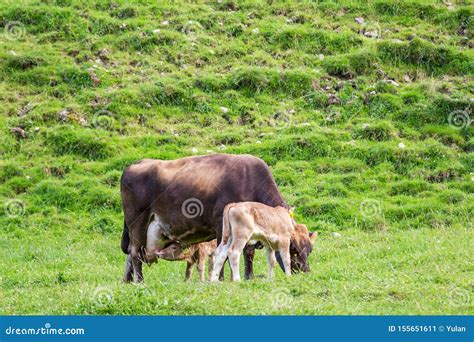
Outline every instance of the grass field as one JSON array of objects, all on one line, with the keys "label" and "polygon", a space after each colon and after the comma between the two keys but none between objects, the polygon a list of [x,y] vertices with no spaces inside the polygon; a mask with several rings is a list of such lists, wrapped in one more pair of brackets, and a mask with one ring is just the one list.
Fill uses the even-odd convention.
[{"label": "grass field", "polygon": [[[337,1],[225,1],[194,2],[45,0],[39,1],[0,0],[0,155],[0,314],[474,314],[474,138],[473,134],[474,8],[466,1]],[[121,283],[125,258],[119,247],[123,220],[118,183],[124,167],[142,158],[174,159],[185,156],[218,152],[255,155],[268,162],[285,199],[296,208],[296,218],[320,234],[309,262],[313,271],[286,279],[280,270],[272,283],[264,278],[266,264],[264,252],[257,252],[255,281],[212,283],[184,282],[184,263],[163,261],[145,270],[145,284],[127,285]]]}]

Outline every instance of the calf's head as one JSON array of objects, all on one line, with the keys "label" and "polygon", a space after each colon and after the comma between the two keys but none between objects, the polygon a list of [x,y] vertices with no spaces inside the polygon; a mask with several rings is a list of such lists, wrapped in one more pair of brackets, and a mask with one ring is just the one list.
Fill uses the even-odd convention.
[{"label": "calf's head", "polygon": [[[306,272],[310,272],[310,266],[309,268],[308,258],[312,250],[313,244],[317,236],[317,232],[309,232],[305,224],[295,224],[295,229],[291,239],[290,246],[291,265],[291,269],[292,273],[296,273],[301,271]],[[276,256],[278,262],[281,268],[284,269],[283,262],[278,252]]]},{"label": "calf's head", "polygon": [[175,242],[174,242],[170,244],[170,245],[163,249],[156,252],[156,255],[160,258],[167,260],[182,260],[188,257],[188,250],[184,248],[184,246],[179,243]]}]

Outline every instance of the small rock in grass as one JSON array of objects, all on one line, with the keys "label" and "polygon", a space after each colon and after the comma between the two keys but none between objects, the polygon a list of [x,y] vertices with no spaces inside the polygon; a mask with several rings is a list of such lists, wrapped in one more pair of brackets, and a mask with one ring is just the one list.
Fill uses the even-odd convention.
[{"label": "small rock in grass", "polygon": [[168,26],[169,25],[169,21],[167,20],[165,20],[161,22],[161,25],[164,26]]},{"label": "small rock in grass", "polygon": [[19,138],[25,139],[27,138],[27,134],[26,133],[21,127],[15,127],[11,129],[11,133],[13,133],[15,135]]},{"label": "small rock in grass", "polygon": [[40,130],[40,128],[39,127],[35,127],[34,130],[35,132],[39,132]]},{"label": "small rock in grass", "polygon": [[402,142],[401,141],[398,145],[398,146],[400,149],[404,149],[406,147],[404,143]]},{"label": "small rock in grass", "polygon": [[228,113],[229,109],[225,107],[221,106],[220,108],[221,112],[226,113]]},{"label": "small rock in grass", "polygon": [[162,31],[160,29],[156,29],[152,31],[153,33],[158,34]]},{"label": "small rock in grass", "polygon": [[191,151],[193,154],[197,154],[198,153],[198,149],[196,148],[192,148]]},{"label": "small rock in grass", "polygon": [[206,150],[206,153],[210,154],[215,152],[212,150]]},{"label": "small rock in grass", "polygon": [[261,144],[262,143],[259,139],[258,141],[257,139],[256,144]]},{"label": "small rock in grass", "polygon": [[257,34],[259,33],[259,28],[254,28],[256,29],[252,29],[252,33]]},{"label": "small rock in grass", "polygon": [[355,20],[358,24],[363,24],[364,22],[364,18],[362,17],[356,17]]},{"label": "small rock in grass", "polygon": [[365,31],[364,34],[366,37],[373,38],[377,38],[378,36],[378,32],[376,31]]},{"label": "small rock in grass", "polygon": [[66,122],[69,118],[70,111],[67,109],[65,109],[63,110],[58,113],[58,117],[61,121]]},{"label": "small rock in grass", "polygon": [[355,140],[350,140],[352,141],[348,141],[347,144],[353,146],[355,146],[356,142]]},{"label": "small rock in grass", "polygon": [[330,94],[328,100],[329,105],[338,104],[340,104],[341,103],[339,99],[336,95],[332,94]]},{"label": "small rock in grass", "polygon": [[127,24],[125,23],[121,23],[119,26],[120,29],[126,29],[127,28]]},{"label": "small rock in grass", "polygon": [[386,81],[388,82],[387,83],[394,85],[395,87],[399,87],[399,84],[395,81],[390,79]]},{"label": "small rock in grass", "polygon": [[226,149],[226,146],[223,144],[221,144],[218,148],[218,150],[222,150],[221,151]]},{"label": "small rock in grass", "polygon": [[318,57],[320,61],[323,61],[325,57],[324,54],[319,54]]},{"label": "small rock in grass", "polygon": [[370,125],[368,123],[364,123],[362,126],[363,129],[367,129]]},{"label": "small rock in grass", "polygon": [[340,238],[342,235],[340,233],[336,232],[332,232],[332,236],[336,238]]}]

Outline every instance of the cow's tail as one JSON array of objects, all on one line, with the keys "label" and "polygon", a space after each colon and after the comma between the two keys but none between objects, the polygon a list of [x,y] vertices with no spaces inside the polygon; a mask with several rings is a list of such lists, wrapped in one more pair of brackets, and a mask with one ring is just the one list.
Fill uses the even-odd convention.
[{"label": "cow's tail", "polygon": [[128,226],[127,225],[125,219],[124,220],[124,224],[121,242],[121,248],[123,252],[123,253],[128,254],[129,252],[129,242],[130,242]]}]

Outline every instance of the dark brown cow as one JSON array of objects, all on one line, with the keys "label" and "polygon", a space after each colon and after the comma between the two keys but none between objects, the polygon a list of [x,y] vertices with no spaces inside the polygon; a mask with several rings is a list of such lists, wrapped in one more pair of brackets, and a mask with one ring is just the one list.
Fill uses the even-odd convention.
[{"label": "dark brown cow", "polygon": [[[125,219],[121,247],[127,257],[124,281],[131,281],[135,273],[135,281],[139,282],[143,280],[142,266],[143,260],[149,264],[156,261],[156,252],[175,242],[183,243],[187,245],[217,238],[217,242],[221,242],[223,209],[228,203],[252,201],[262,203],[273,207],[280,206],[288,208],[279,191],[269,168],[261,159],[248,155],[213,154],[206,156],[189,157],[170,161],[145,159],[126,168],[121,179],[121,193]],[[244,252],[245,258],[245,275],[247,279],[253,276],[252,264],[254,253],[254,247],[247,247]],[[306,254],[302,260],[291,265],[300,265],[302,269],[307,268]],[[292,246],[292,251],[298,251],[297,245]]]}]

